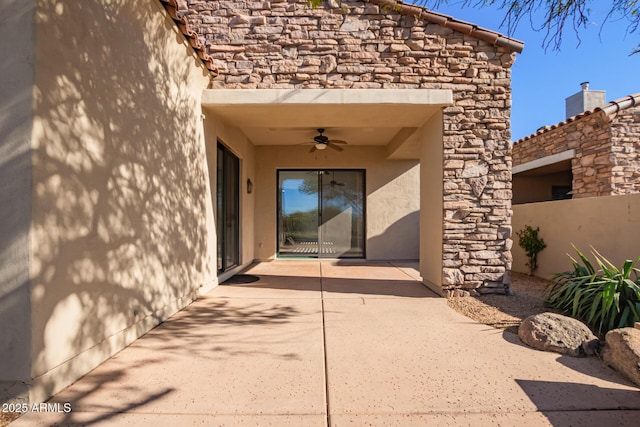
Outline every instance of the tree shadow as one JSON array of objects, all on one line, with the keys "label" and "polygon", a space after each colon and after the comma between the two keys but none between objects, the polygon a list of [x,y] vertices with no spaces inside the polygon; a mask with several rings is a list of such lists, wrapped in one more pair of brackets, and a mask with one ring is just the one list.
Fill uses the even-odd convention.
[{"label": "tree shadow", "polygon": [[[199,96],[207,81],[206,74],[171,21],[164,17],[160,4],[119,0],[110,2],[92,0],[72,3],[39,2],[36,13],[36,57],[35,118],[33,147],[32,288],[32,375],[41,385],[40,395],[52,395],[61,385],[42,376],[56,368],[54,377],[65,378],[80,376],[164,319],[170,313],[190,300],[215,268],[208,259],[207,226],[208,175]],[[87,351],[91,362],[72,360]]]},{"label": "tree shadow", "polygon": [[[186,401],[192,398],[191,392],[201,384],[190,382],[182,371],[194,365],[205,366],[209,372],[202,372],[200,381],[209,382],[205,378],[226,367],[229,360],[241,357],[250,360],[263,357],[285,361],[299,361],[304,358],[288,344],[299,342],[307,334],[310,327],[319,328],[319,310],[301,310],[295,306],[270,302],[258,303],[248,303],[217,298],[201,298],[174,315],[75,383],[53,397],[49,403],[70,403],[73,411],[64,415],[60,425],[90,425],[115,418],[120,414],[137,413],[143,406],[145,412],[166,413],[171,406],[171,402]],[[308,326],[304,316],[316,317],[308,320],[316,326]],[[295,318],[300,324],[291,328],[290,323]],[[204,393],[203,400],[210,395]]]}]

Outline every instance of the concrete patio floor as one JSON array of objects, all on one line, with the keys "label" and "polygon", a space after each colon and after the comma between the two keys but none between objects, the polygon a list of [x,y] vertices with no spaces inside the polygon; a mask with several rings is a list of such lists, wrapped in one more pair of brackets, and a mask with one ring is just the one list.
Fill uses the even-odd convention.
[{"label": "concrete patio floor", "polygon": [[256,264],[244,273],[260,276],[259,282],[219,286],[119,353],[74,384],[56,395],[51,402],[71,402],[72,413],[28,413],[11,426],[58,425],[145,425],[163,426],[208,425],[336,426],[513,425],[637,425],[640,414],[640,391],[596,358],[579,359],[536,351],[521,344],[515,335],[477,323],[451,310],[444,301],[421,284],[414,263],[382,263],[304,260]]}]

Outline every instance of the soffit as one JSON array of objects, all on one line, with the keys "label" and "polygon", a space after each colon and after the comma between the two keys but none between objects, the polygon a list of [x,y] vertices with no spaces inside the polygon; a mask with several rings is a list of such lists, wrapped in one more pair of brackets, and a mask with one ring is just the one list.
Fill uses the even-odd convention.
[{"label": "soffit", "polygon": [[[317,133],[317,128],[324,128],[326,137],[348,141],[348,146],[364,145],[390,146],[390,157],[400,158],[415,157],[416,144],[411,141],[411,134],[444,106],[452,105],[452,93],[448,90],[404,89],[400,90],[386,89],[313,89],[235,90],[213,89],[203,92],[203,107],[208,114],[212,113],[225,122],[242,130],[254,145],[295,145],[310,141]],[[413,147],[410,154],[406,149],[409,145]]]},{"label": "soffit", "polygon": [[556,163],[549,164],[517,173],[513,174],[514,178],[517,177],[534,177],[555,174],[563,172],[571,173],[572,167],[571,160],[563,160]]}]

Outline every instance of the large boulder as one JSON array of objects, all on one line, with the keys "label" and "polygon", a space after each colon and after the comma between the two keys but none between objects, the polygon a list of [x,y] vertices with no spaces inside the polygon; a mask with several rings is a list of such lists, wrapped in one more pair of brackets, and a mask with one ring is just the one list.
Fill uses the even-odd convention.
[{"label": "large boulder", "polygon": [[637,385],[640,386],[640,330],[632,328],[621,328],[609,331],[604,338],[606,343],[603,355],[604,361],[613,368],[627,377]]},{"label": "large boulder", "polygon": [[553,313],[541,313],[529,317],[524,320],[519,327],[518,334],[521,340],[526,344],[534,348],[545,351],[551,351],[576,357],[582,357],[595,354],[600,345],[598,339],[585,324],[573,318]]}]

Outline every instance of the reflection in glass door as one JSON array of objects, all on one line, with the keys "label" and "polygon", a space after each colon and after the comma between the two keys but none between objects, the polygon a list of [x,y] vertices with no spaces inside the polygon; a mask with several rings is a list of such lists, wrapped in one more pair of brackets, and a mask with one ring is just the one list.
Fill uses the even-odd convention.
[{"label": "reflection in glass door", "polygon": [[278,252],[280,256],[324,257],[364,257],[364,170],[296,170],[294,171],[279,171],[278,176],[279,189],[278,220]]},{"label": "reflection in glass door", "polygon": [[217,263],[218,273],[223,272],[239,264],[239,159],[223,145],[218,144],[217,151],[217,176],[216,209],[217,249]]}]

